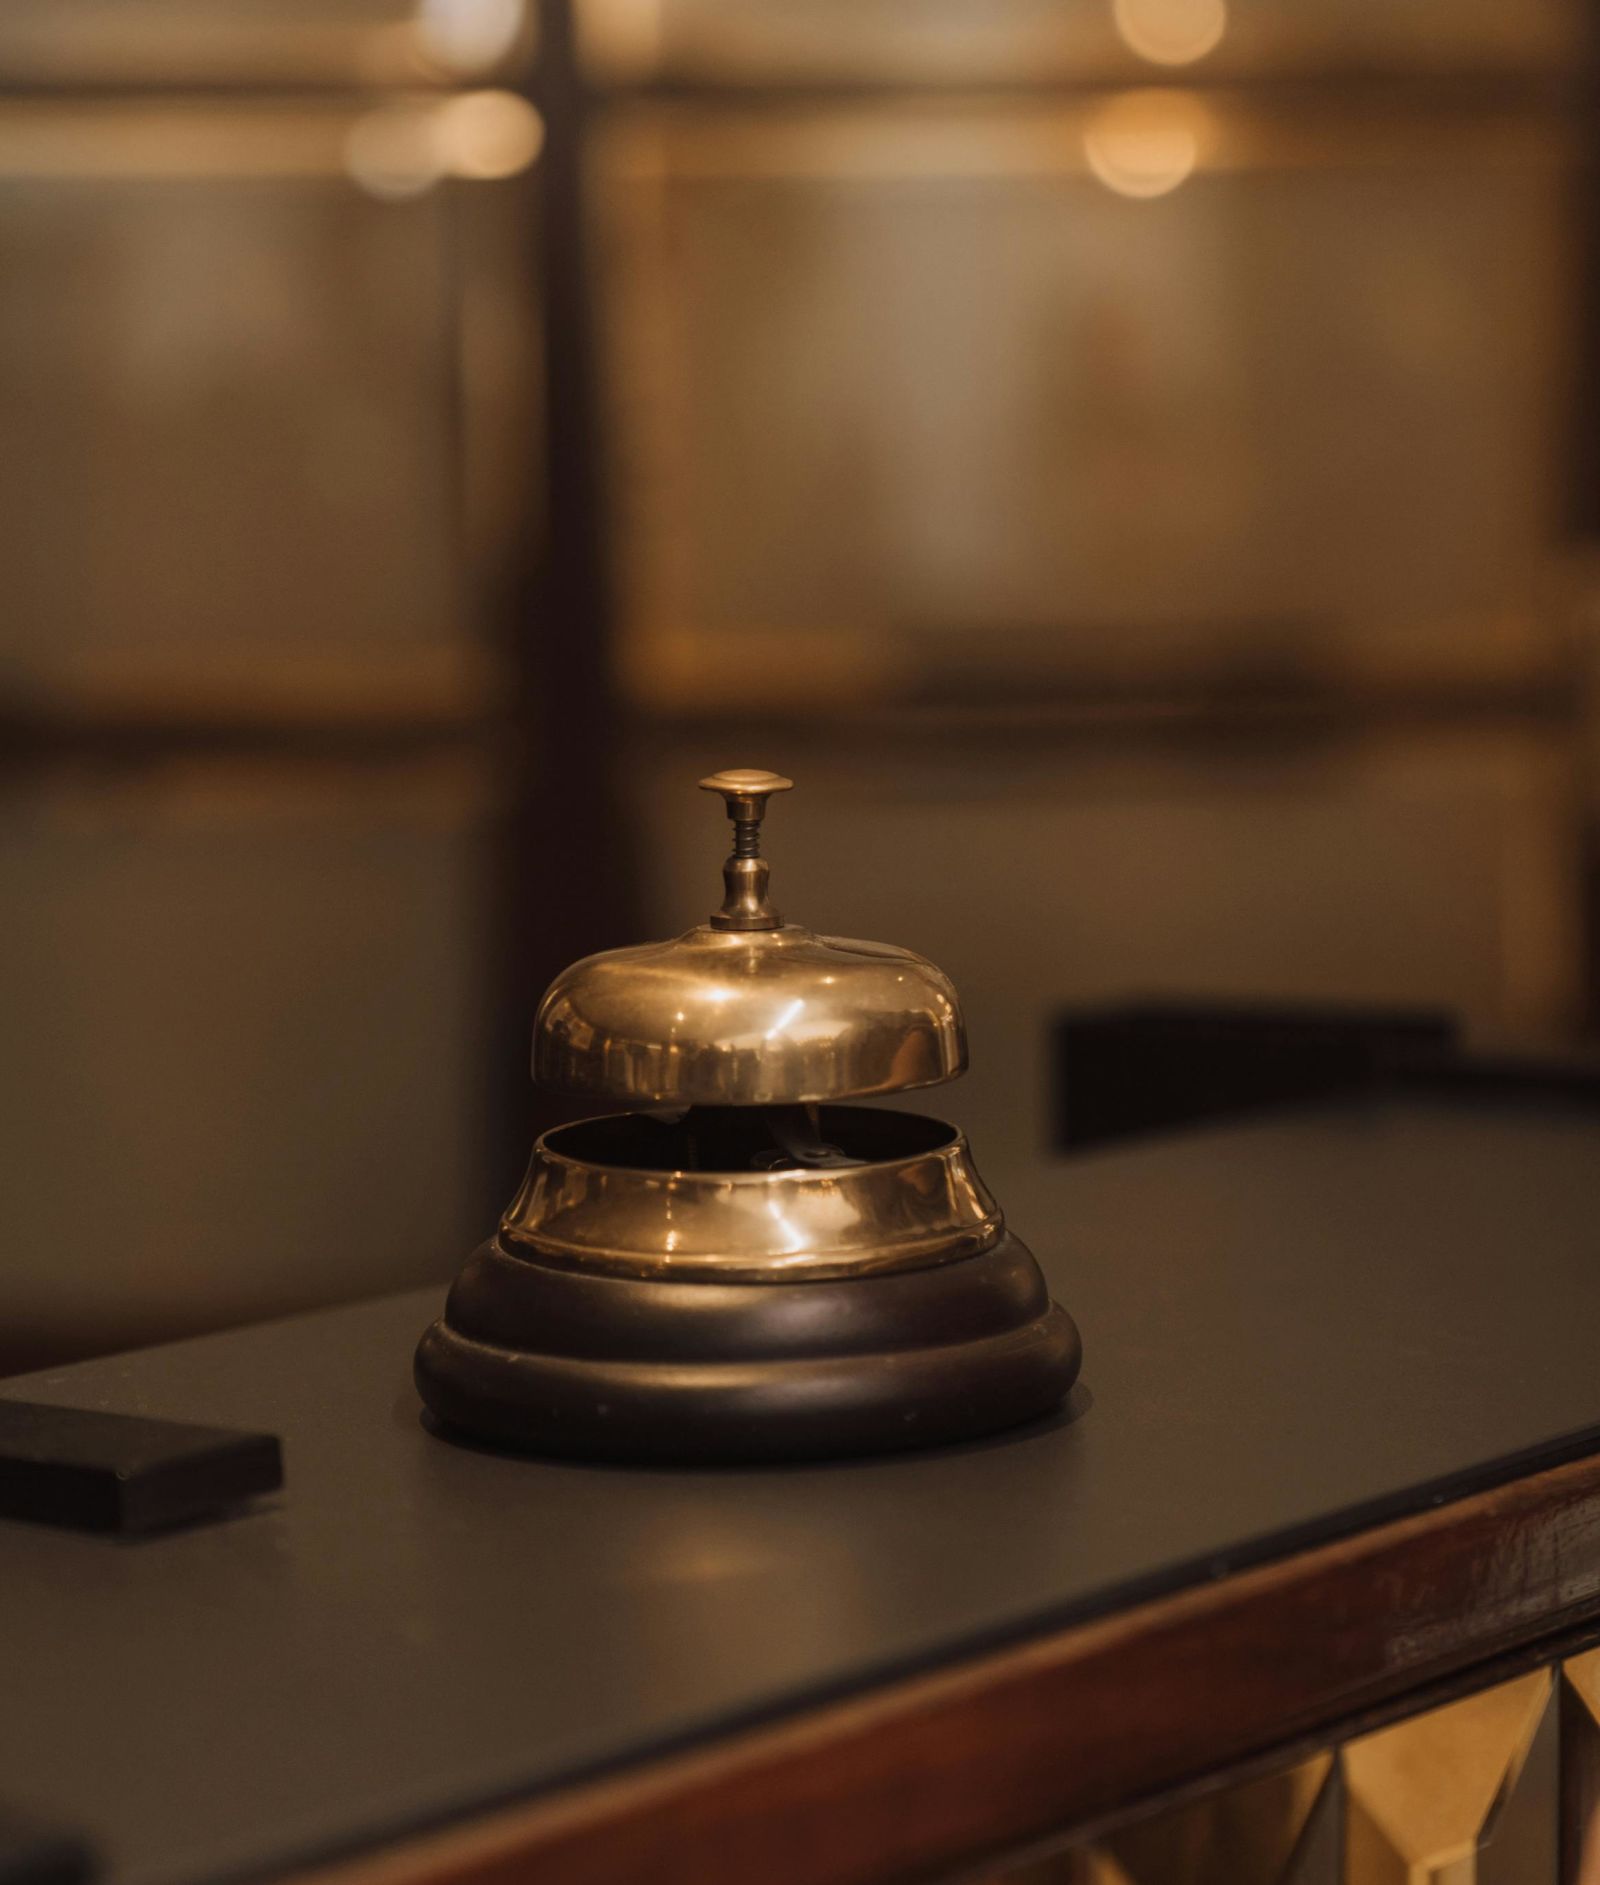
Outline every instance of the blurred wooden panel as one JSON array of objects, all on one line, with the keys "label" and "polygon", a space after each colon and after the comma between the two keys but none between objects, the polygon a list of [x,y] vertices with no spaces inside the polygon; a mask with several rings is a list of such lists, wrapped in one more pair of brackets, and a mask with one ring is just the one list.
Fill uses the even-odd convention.
[{"label": "blurred wooden panel", "polygon": [[980,699],[986,687],[1198,673],[1507,679],[1543,671],[1561,645],[1547,604],[1557,573],[1574,148],[1559,122],[1529,114],[1453,120],[1170,94],[1036,106],[885,106],[757,112],[710,105],[618,113],[595,150],[618,448],[624,671],[639,701],[667,712],[842,705],[938,688]]},{"label": "blurred wooden panel", "polygon": [[[0,478],[9,494],[0,569],[9,604],[0,644],[0,690],[45,712],[67,702],[127,717],[473,717],[493,699],[495,657],[486,628],[513,553],[524,554],[535,403],[526,188],[515,179],[452,184],[401,175],[402,160],[456,104],[166,102],[0,107],[0,322],[8,341],[0,382]],[[487,95],[539,128],[528,106]]]},{"label": "blurred wooden panel", "polygon": [[7,1004],[4,1050],[11,1099],[0,1180],[7,1208],[7,1311],[0,1365],[119,1346],[449,1276],[496,1206],[486,1187],[485,851],[490,805],[483,779],[458,764],[278,772],[241,766],[169,766],[129,780],[13,792],[0,805],[0,980],[26,997]]},{"label": "blurred wooden panel", "polygon": [[0,15],[0,82],[22,89],[66,91],[81,88],[193,85],[270,88],[308,86],[414,86],[506,70],[530,58],[534,36],[523,0],[350,0],[318,0],[317,4],[285,5],[269,0],[236,0],[224,7],[184,0],[11,0]]},{"label": "blurred wooden panel", "polygon": [[1243,74],[1319,65],[1428,73],[1460,66],[1537,65],[1568,53],[1581,24],[1573,0],[1532,0],[1509,10],[1489,0],[1414,0],[1402,9],[1343,0],[1119,0],[1115,6],[1062,5],[1056,0],[840,0],[798,8],[749,0],[580,0],[585,49],[594,74],[613,81],[658,76],[729,83],[791,82],[976,85],[1192,67]]}]

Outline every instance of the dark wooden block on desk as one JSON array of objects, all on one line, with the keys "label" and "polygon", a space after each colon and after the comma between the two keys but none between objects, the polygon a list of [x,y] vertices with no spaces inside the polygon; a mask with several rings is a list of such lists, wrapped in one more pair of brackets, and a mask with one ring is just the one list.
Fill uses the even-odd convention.
[{"label": "dark wooden block on desk", "polygon": [[19,1815],[0,1801],[0,1885],[82,1885],[93,1876],[94,1858],[84,1841],[59,1827],[47,1826]]},{"label": "dark wooden block on desk", "polygon": [[919,1456],[770,1471],[636,1471],[541,1463],[448,1445],[424,1432],[406,1373],[412,1343],[436,1304],[423,1292],[10,1383],[19,1397],[281,1431],[297,1465],[294,1498],[208,1528],[138,1545],[0,1523],[0,1582],[31,1625],[10,1644],[0,1774],[16,1799],[95,1838],[115,1879],[169,1885],[329,1868],[400,1884],[722,1879],[796,1885],[951,1875],[1049,1840],[1159,1836],[1158,1806],[1226,1781],[1271,1789],[1312,1761],[1350,1786],[1340,1848],[1384,1766],[1380,1724],[1459,1696],[1528,1729],[1511,1795],[1582,1746],[1581,1717],[1552,1742],[1547,1722],[1583,1706],[1583,1646],[1600,1626],[1599,1121],[1572,1110],[1411,1102],[1335,1109],[1014,1170],[999,1180],[1009,1215],[1086,1331],[1085,1388],[1067,1415],[986,1443]]},{"label": "dark wooden block on desk", "polygon": [[1113,1002],[1074,1007],[1058,1015],[1051,1033],[1052,1137],[1057,1148],[1071,1153],[1120,1140],[1281,1113],[1313,1103],[1449,1095],[1538,1106],[1583,1105],[1600,1114],[1600,1058],[1589,1052],[1510,1044],[1466,1044],[1454,1020],[1444,1011],[1334,1004],[1166,999]]},{"label": "dark wooden block on desk", "polygon": [[1448,1012],[1323,1004],[1173,1000],[1110,1003],[1074,1008],[1057,1017],[1052,1036],[1052,1082],[1055,1144],[1072,1151],[1110,1141],[1319,1101],[1374,1095],[1413,1068],[1438,1065],[1458,1052],[1458,1031]]},{"label": "dark wooden block on desk", "polygon": [[135,1535],[199,1520],[282,1486],[281,1449],[274,1435],[220,1430],[192,1423],[150,1419],[81,1407],[63,1407],[0,1396],[0,1517]]}]

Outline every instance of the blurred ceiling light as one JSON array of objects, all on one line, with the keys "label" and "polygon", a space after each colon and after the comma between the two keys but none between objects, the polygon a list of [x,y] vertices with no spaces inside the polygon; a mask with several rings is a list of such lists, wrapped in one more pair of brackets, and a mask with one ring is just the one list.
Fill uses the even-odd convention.
[{"label": "blurred ceiling light", "polygon": [[372,194],[392,201],[419,195],[446,176],[477,180],[503,180],[524,171],[535,161],[543,142],[543,121],[530,102],[509,91],[489,90],[463,93],[445,100],[389,105],[364,113],[351,127],[344,146],[345,167],[353,180]]},{"label": "blurred ceiling light", "polygon": [[1151,89],[1118,94],[1097,109],[1083,132],[1084,154],[1091,172],[1105,185],[1122,196],[1148,199],[1167,195],[1190,177],[1210,144],[1211,118],[1199,100],[1187,93]]},{"label": "blurred ceiling light", "polygon": [[464,73],[482,72],[493,68],[511,52],[521,34],[525,16],[524,0],[418,0],[414,26],[423,55],[448,70]]},{"label": "blurred ceiling light", "polygon": [[532,105],[518,94],[502,90],[487,90],[462,94],[439,106],[435,115],[434,140],[444,170],[457,177],[485,180],[506,179],[525,170],[535,161],[543,142],[543,121]]},{"label": "blurred ceiling light", "polygon": [[1203,58],[1219,44],[1227,28],[1226,0],[1112,0],[1116,28],[1131,51],[1150,62],[1170,66],[1185,65]]}]

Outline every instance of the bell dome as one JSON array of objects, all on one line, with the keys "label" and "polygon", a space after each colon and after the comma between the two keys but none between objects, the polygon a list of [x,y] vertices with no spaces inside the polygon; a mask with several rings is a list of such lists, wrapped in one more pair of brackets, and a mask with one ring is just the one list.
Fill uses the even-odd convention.
[{"label": "bell dome", "polygon": [[784,921],[768,900],[768,866],[759,853],[759,826],[767,797],[791,786],[776,774],[741,770],[716,774],[700,784],[723,795],[735,827],[735,848],[724,868],[725,900],[708,922],[670,940],[607,951],[576,962],[556,978],[541,1002],[535,1025],[533,1069],[537,1081],[638,1107],[795,1105],[896,1093],[952,1079],[967,1066],[965,1032],[958,997],[949,979],[927,959],[895,945],[827,937]]}]

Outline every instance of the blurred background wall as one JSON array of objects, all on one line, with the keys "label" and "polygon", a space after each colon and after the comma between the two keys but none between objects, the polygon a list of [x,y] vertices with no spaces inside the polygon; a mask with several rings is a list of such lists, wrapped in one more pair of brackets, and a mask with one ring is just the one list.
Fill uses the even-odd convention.
[{"label": "blurred background wall", "polygon": [[716,900],[724,829],[692,781],[716,765],[772,765],[801,781],[770,831],[782,906],[820,929],[904,941],[939,960],[967,996],[974,1071],[948,1098],[991,1168],[1042,1144],[1045,1022],[1066,1001],[1145,991],[1442,1003],[1484,1031],[1576,1040],[1597,1009],[1595,645],[1597,97],[1591,8],[1555,0],[520,0],[11,0],[0,22],[0,872],[6,1026],[0,1365],[20,1365],[447,1276],[510,1191],[538,1113],[524,1053],[539,989],[575,953],[689,926]]}]

